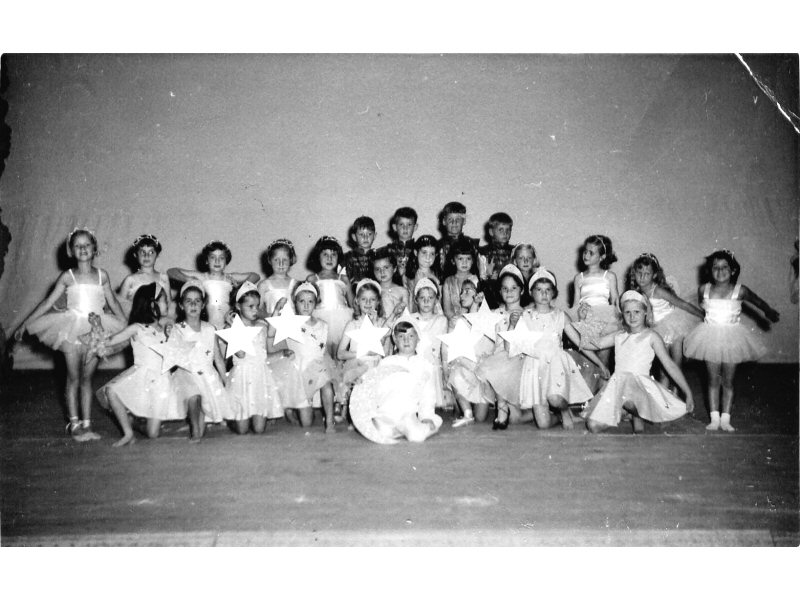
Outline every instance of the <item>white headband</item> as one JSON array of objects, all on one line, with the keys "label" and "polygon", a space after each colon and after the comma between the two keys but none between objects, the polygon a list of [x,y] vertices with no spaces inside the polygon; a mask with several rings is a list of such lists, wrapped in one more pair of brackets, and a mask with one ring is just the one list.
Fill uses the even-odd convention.
[{"label": "white headband", "polygon": [[424,277],[418,281],[414,288],[414,297],[421,289],[428,288],[432,289],[438,296],[439,290],[435,283],[431,279]]},{"label": "white headband", "polygon": [[248,280],[242,284],[237,292],[234,300],[238,303],[241,297],[250,292],[256,292],[259,296],[260,300],[260,295],[255,284]]},{"label": "white headband", "polygon": [[296,299],[300,292],[309,292],[313,294],[315,298],[318,298],[318,292],[316,288],[312,284],[308,282],[304,282],[297,286],[292,294],[292,298]]},{"label": "white headband", "polygon": [[202,281],[197,279],[193,279],[186,282],[181,288],[180,292],[180,296],[183,296],[186,290],[190,288],[197,288],[200,292],[202,297],[205,297],[205,292]]},{"label": "white headband", "polygon": [[551,282],[554,288],[557,286],[556,281],[554,275],[544,267],[540,267],[533,273],[530,280],[529,287],[531,289],[536,281],[541,279],[545,279]]},{"label": "white headband", "polygon": [[636,301],[646,306],[648,305],[646,298],[641,294],[633,290],[628,290],[621,295],[620,301],[620,305],[621,305],[628,301]]},{"label": "white headband", "polygon": [[364,278],[359,281],[356,286],[355,292],[356,296],[357,296],[364,285],[370,284],[375,286],[378,290],[380,295],[380,285],[377,281],[368,278]]},{"label": "white headband", "polygon": [[517,266],[512,264],[508,264],[502,268],[500,272],[498,277],[498,281],[506,274],[510,273],[516,276],[522,282],[524,282],[524,277],[521,271]]}]

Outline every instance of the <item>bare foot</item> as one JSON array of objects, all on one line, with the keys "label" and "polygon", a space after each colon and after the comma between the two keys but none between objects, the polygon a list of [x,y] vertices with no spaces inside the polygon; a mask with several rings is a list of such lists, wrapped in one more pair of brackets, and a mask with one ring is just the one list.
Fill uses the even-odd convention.
[{"label": "bare foot", "polygon": [[129,434],[124,436],[112,444],[112,447],[122,447],[128,445],[133,445],[135,442],[135,438],[132,432]]},{"label": "bare foot", "polygon": [[572,430],[574,427],[574,425],[570,409],[566,408],[560,410],[561,415],[562,427],[565,430]]},{"label": "bare foot", "polygon": [[188,439],[189,443],[196,444],[201,442],[202,438],[203,437],[197,436],[190,436]]}]

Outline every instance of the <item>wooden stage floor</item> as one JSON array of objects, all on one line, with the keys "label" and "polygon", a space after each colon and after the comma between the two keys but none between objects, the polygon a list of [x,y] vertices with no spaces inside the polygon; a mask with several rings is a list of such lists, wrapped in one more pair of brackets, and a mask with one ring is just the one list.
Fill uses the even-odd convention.
[{"label": "wooden stage floor", "polygon": [[[644,435],[631,435],[628,423],[603,435],[590,435],[579,421],[574,431],[540,431],[531,425],[510,426],[506,432],[493,432],[489,422],[452,430],[448,413],[441,433],[420,445],[377,446],[341,426],[337,433],[324,435],[319,420],[308,434],[284,421],[272,424],[264,435],[237,436],[221,425],[213,428],[200,444],[189,444],[179,422],[166,424],[163,438],[116,450],[109,445],[119,436],[111,416],[95,405],[92,419],[103,440],[78,445],[65,435],[58,374],[48,371],[15,372],[2,383],[0,442],[2,495],[0,541],[4,546],[524,546],[798,546],[798,365],[749,365],[739,369],[733,422],[736,433],[705,432],[707,416],[699,364],[686,369],[698,403],[693,415],[663,426],[647,424]],[[116,373],[102,370],[95,379],[98,387]]]}]

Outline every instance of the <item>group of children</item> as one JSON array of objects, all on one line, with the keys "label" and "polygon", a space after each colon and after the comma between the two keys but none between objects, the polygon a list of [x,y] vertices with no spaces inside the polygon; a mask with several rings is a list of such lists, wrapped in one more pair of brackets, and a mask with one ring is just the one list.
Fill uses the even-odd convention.
[{"label": "group of children", "polygon": [[[573,426],[573,410],[578,410],[592,433],[630,418],[635,432],[643,431],[643,420],[663,423],[693,411],[693,396],[680,369],[684,356],[706,362],[711,420],[707,428],[733,431],[730,421],[736,365],[762,357],[766,349],[738,318],[745,301],[776,323],[779,313],[738,281],[740,264],[729,250],[716,251],[706,258],[706,282],[698,290],[699,307],[677,296],[654,254],[644,253],[634,261],[622,296],[610,266],[617,260],[609,237],[593,234],[582,244],[582,267],[574,280],[575,300],[569,313],[553,306],[559,291],[555,275],[539,264],[533,244],[509,244],[513,222],[505,212],[489,217],[489,244],[484,246],[463,234],[467,208],[456,202],[446,205],[440,217],[445,236],[423,235],[415,239],[417,213],[409,207],[398,209],[392,219],[393,243],[374,250],[375,224],[368,216],[356,219],[349,235],[354,249],[347,253],[331,235],[319,238],[310,256],[313,273],[302,283],[288,274],[298,258],[291,240],[278,238],[267,247],[268,277],[225,270],[233,257],[227,244],[215,239],[202,249],[205,271],[170,267],[165,275],[154,267],[162,245],[154,235],[139,235],[130,248],[139,268],[113,292],[107,272],[92,265],[98,246],[93,231],[77,228],[68,235],[67,250],[76,265],[60,275],[53,290],[17,329],[17,340],[27,331],[64,355],[67,368],[66,403],[69,414],[68,432],[79,442],[99,438],[91,429],[92,377],[100,359],[131,344],[134,365],[95,392],[100,404],[114,414],[123,432],[115,447],[135,442],[133,415],[144,421],[147,437],[158,437],[162,421],[188,419],[191,441],[202,438],[207,423],[227,422],[236,433],[263,432],[271,419],[285,418],[306,428],[313,426],[314,408],[322,408],[325,432],[334,432],[338,423],[350,423],[372,442],[393,443],[399,438],[420,442],[438,431],[443,421],[436,411],[458,409],[451,426],[462,427],[486,419],[494,408],[493,430],[505,430],[510,423],[534,422],[540,428]],[[660,382],[650,376],[655,357],[661,368]],[[58,300],[66,292],[67,310],[54,309]],[[615,374],[608,372],[613,348]],[[575,347],[564,349],[564,335]]]}]

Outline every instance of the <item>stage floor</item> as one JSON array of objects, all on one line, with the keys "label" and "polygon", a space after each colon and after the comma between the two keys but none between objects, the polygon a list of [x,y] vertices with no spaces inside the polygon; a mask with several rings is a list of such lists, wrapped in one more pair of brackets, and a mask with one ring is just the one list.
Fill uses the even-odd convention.
[{"label": "stage floor", "polygon": [[[104,439],[79,445],[65,435],[57,372],[15,371],[2,385],[0,432],[2,515],[0,544],[7,546],[142,546],[298,546],[629,546],[798,545],[798,365],[750,365],[739,368],[732,433],[704,431],[707,418],[700,364],[685,369],[698,405],[693,415],[663,426],[648,424],[644,435],[631,435],[629,423],[601,435],[590,435],[579,421],[574,431],[541,431],[527,423],[496,433],[489,422],[452,430],[448,412],[441,432],[423,444],[375,445],[341,425],[337,434],[324,434],[319,419],[308,433],[283,421],[271,425],[263,435],[238,436],[222,426],[213,427],[200,444],[189,444],[180,423],[167,423],[162,438],[119,449],[110,447],[119,434],[111,417],[95,404],[92,423]],[[100,371],[95,379],[98,386],[114,376],[114,371]]]}]

